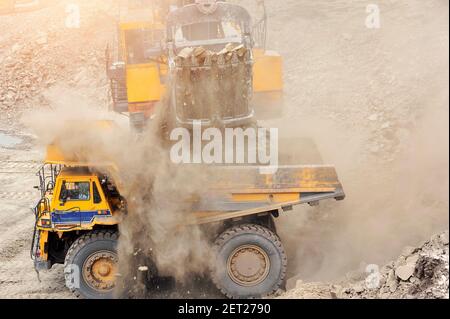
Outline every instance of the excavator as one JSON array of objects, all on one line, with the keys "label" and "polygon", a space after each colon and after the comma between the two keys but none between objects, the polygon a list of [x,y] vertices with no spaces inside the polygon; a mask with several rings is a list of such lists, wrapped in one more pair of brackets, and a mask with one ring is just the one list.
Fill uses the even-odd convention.
[{"label": "excavator", "polygon": [[[168,25],[168,17],[171,12],[183,10],[187,11],[194,7],[209,5],[225,5],[226,1],[204,1],[200,0],[168,1],[161,0],[143,1],[129,0],[122,3],[115,39],[109,44],[106,51],[107,73],[110,82],[112,101],[110,110],[130,116],[130,126],[138,131],[142,130],[148,120],[154,117],[157,105],[166,97],[168,70],[169,51],[167,38],[172,36],[173,25]],[[246,25],[246,34],[238,34],[242,31],[238,28],[234,30],[236,36],[248,39],[252,52],[251,97],[250,101],[253,105],[252,109],[259,119],[279,117],[282,113],[283,107],[283,87],[282,58],[277,52],[266,49],[267,35],[267,18],[264,1],[257,1],[261,14],[254,19],[246,9],[242,8],[246,12],[238,22]],[[220,37],[225,38],[232,32],[230,22],[226,22],[223,16],[215,15],[216,25],[222,29]],[[195,27],[192,21],[184,21],[193,25],[191,29]],[[245,114],[250,118],[255,114]],[[185,30],[190,27],[186,25],[183,29]],[[212,41],[218,40],[211,37]]]}]

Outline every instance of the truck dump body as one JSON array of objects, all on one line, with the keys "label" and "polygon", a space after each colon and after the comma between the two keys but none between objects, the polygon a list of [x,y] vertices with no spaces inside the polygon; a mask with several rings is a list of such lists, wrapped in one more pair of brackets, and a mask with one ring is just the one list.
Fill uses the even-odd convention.
[{"label": "truck dump body", "polygon": [[211,182],[207,191],[199,196],[198,200],[194,202],[193,209],[196,223],[204,223],[225,220],[231,218],[241,217],[283,209],[287,210],[296,205],[305,203],[314,204],[319,201],[329,199],[341,200],[346,197],[333,166],[285,166],[279,168],[274,174],[262,174],[259,167],[231,168],[222,168],[219,174],[211,174]]}]

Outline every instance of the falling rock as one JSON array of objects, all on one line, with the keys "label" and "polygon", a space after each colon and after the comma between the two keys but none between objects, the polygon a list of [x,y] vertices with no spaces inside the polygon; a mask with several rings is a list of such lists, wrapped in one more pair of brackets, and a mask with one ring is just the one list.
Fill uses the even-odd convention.
[{"label": "falling rock", "polygon": [[415,264],[407,264],[403,266],[399,266],[395,271],[396,276],[401,279],[401,280],[406,281],[414,274],[415,268]]}]

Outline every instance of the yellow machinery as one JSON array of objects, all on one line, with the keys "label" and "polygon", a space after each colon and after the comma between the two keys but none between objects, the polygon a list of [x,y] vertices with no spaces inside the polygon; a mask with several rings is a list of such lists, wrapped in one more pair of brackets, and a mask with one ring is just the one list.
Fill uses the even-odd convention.
[{"label": "yellow machinery", "polygon": [[113,111],[121,113],[129,113],[131,124],[139,127],[154,114],[155,104],[162,99],[165,88],[165,79],[167,72],[167,67],[165,62],[162,58],[161,46],[164,40],[165,25],[163,19],[165,10],[162,1],[130,1],[121,2],[119,21],[117,27],[116,39],[107,48],[107,71],[111,84],[111,90],[113,102]]},{"label": "yellow machinery", "polygon": [[[326,199],[343,200],[345,195],[334,168],[330,166],[281,167],[275,174],[261,175],[257,167],[232,170],[215,166],[199,168],[210,170],[208,186],[190,203],[193,211],[180,221],[180,226],[215,224],[218,233],[214,244],[218,251],[217,264],[211,275],[218,288],[228,297],[258,297],[269,295],[283,286],[286,272],[286,256],[281,242],[276,233],[275,220],[279,215],[292,210],[293,206],[306,203],[312,205]],[[36,223],[31,253],[36,269],[50,269],[53,264],[64,263],[65,267],[66,284],[78,296],[89,298],[112,298],[117,269],[117,249],[118,231],[122,219],[127,213],[127,199],[122,197],[120,175],[114,163],[91,163],[82,161],[77,157],[67,157],[57,145],[49,145],[44,167],[39,171],[41,198],[35,209]]]},{"label": "yellow machinery", "polygon": [[[118,37],[108,49],[107,60],[107,71],[110,80],[114,111],[121,113],[129,113],[131,125],[136,128],[141,129],[146,121],[154,114],[156,104],[163,98],[166,87],[166,80],[170,71],[170,49],[180,50],[187,46],[195,46],[214,47],[218,50],[222,49],[228,42],[240,44],[247,40],[246,46],[253,51],[252,60],[253,69],[248,82],[252,84],[251,92],[248,97],[251,101],[246,113],[233,115],[241,119],[232,120],[226,123],[241,124],[245,118],[253,118],[255,111],[258,118],[271,117],[275,114],[280,114],[283,106],[283,90],[282,57],[276,52],[266,50],[267,24],[264,2],[260,2],[264,13],[259,20],[252,22],[250,14],[242,7],[222,1],[205,1],[208,5],[212,4],[214,12],[201,12],[202,1],[178,1],[169,6],[167,1],[144,1],[137,5],[127,4],[121,11],[118,26]],[[180,23],[184,24],[181,30],[193,30],[197,27],[201,28],[201,23],[197,20],[202,17],[214,22],[221,29],[220,34],[203,34],[194,41],[188,41],[187,36],[177,29]],[[240,16],[230,19],[229,10],[236,12],[240,12]],[[177,42],[177,36],[184,36],[184,43]],[[228,38],[229,32],[234,33],[232,38]],[[245,26],[245,32],[240,28]]]}]

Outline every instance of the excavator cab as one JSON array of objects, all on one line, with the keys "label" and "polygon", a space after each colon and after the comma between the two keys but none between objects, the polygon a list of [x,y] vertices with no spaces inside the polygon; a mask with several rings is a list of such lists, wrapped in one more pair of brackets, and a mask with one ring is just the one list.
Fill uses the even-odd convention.
[{"label": "excavator cab", "polygon": [[165,37],[164,17],[166,9],[156,1],[127,1],[122,3],[116,36],[107,48],[107,75],[110,80],[112,99],[112,111],[129,114],[131,126],[138,129],[142,128],[145,122],[154,115],[156,103],[161,100],[165,90],[165,77],[167,73],[166,63],[163,58],[162,44]]}]

